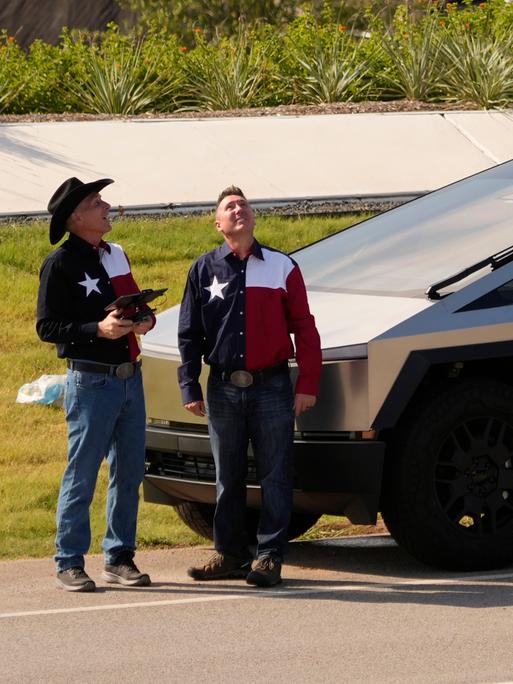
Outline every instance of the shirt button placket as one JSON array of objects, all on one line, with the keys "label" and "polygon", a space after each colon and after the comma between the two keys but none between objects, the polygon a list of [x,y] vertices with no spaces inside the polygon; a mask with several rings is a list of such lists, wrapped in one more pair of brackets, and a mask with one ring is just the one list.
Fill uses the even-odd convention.
[{"label": "shirt button placket", "polygon": [[245,290],[245,266],[246,260],[241,265],[239,277],[239,281],[240,285],[239,290],[241,304],[240,309],[240,316],[242,317],[240,321],[239,340],[239,359],[244,359],[245,353],[245,341],[244,337],[245,325],[245,312],[244,314],[245,304],[244,298]]}]

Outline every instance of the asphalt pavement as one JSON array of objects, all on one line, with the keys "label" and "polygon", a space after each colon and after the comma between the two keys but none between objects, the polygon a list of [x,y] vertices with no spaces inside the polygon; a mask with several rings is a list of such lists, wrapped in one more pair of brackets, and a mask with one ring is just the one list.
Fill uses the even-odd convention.
[{"label": "asphalt pavement", "polygon": [[[52,563],[49,559],[0,562],[0,680],[2,684],[152,682],[211,683],[290,681],[300,683],[471,683],[488,684],[513,681],[510,635],[513,600],[513,567],[494,572],[458,574],[434,570],[411,559],[386,535],[317,542],[293,543],[284,571],[285,583],[271,589],[255,589],[238,580],[210,583],[191,581],[185,569],[208,558],[211,548],[172,549],[138,553],[139,566],[152,575],[153,585],[148,588],[125,588],[100,582],[95,594],[71,594],[55,589]],[[97,579],[101,573],[101,557],[88,558],[88,571]]]}]

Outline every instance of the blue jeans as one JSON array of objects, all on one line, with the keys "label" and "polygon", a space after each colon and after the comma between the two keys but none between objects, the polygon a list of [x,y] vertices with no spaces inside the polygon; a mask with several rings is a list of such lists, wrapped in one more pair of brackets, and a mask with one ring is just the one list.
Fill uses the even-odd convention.
[{"label": "blue jeans", "polygon": [[292,449],[294,424],[293,407],[293,392],[288,372],[274,376],[261,383],[243,389],[213,376],[209,377],[207,394],[209,431],[216,469],[217,504],[214,519],[214,539],[216,551],[243,558],[249,557],[245,520],[246,516],[246,499],[247,453],[248,445],[251,440],[256,466],[257,478],[261,487],[262,502],[257,535],[257,557],[270,556],[281,561],[287,544],[287,536],[292,507],[293,475]]},{"label": "blue jeans", "polygon": [[66,383],[65,406],[68,431],[68,463],[62,481],[57,508],[56,563],[59,571],[75,566],[84,567],[84,554],[88,551],[91,540],[89,508],[92,501],[100,465],[106,456],[109,466],[109,481],[106,511],[106,531],[102,546],[107,564],[114,563],[122,556],[133,557],[136,543],[136,528],[140,486],[144,473],[145,447],[145,411],[141,371],[138,367],[133,376],[125,380],[110,375],[68,370]]}]

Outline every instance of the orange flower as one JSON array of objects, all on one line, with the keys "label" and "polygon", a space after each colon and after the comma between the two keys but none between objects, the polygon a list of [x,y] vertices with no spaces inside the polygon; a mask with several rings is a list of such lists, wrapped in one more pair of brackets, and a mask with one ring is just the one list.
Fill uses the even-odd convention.
[{"label": "orange flower", "polygon": [[341,24],[339,24],[338,27],[339,32],[343,32],[347,30],[347,27],[345,25]]},{"label": "orange flower", "polygon": [[203,30],[199,27],[195,27],[194,30],[195,33],[201,33],[202,31]]},{"label": "orange flower", "polygon": [[181,46],[179,49],[180,51],[184,53],[188,51],[188,48],[185,46]]},{"label": "orange flower", "polygon": [[485,8],[487,6],[485,2],[481,2],[479,5],[480,8]]},{"label": "orange flower", "polygon": [[465,29],[469,29],[471,28],[471,24],[467,22],[464,26],[465,26]]},{"label": "orange flower", "polygon": [[14,43],[15,41],[15,40],[14,36],[9,36],[8,39],[8,43]]}]

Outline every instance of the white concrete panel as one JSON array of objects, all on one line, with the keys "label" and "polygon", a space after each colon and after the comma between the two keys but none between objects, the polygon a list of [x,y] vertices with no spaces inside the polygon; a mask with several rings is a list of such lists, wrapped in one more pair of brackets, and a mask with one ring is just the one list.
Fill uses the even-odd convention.
[{"label": "white concrete panel", "polygon": [[490,158],[499,162],[513,159],[513,112],[455,112],[447,113],[446,120],[451,123],[473,144],[484,152]]},{"label": "white concrete panel", "polygon": [[436,188],[513,157],[513,142],[513,122],[509,114],[477,112],[473,113],[444,113],[376,114],[186,120],[147,120],[0,124],[0,213],[44,210],[52,193],[65,178],[74,175],[85,181],[107,176],[117,181],[104,192],[105,198],[113,204],[136,205],[212,201],[222,187],[234,182],[244,188],[250,198],[273,199],[297,197],[348,196],[421,192]]}]

